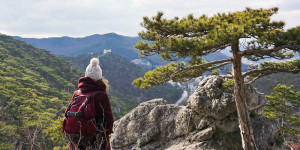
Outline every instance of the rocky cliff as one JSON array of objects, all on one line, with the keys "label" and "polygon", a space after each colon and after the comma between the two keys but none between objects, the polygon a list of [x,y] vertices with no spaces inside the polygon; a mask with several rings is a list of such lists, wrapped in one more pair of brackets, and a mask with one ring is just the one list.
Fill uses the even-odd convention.
[{"label": "rocky cliff", "polygon": [[[235,102],[233,96],[233,91],[223,86],[223,79],[216,76],[211,76],[200,82],[198,89],[189,97],[187,106],[176,106],[172,104],[168,104],[164,99],[155,99],[142,103],[126,115],[119,120],[115,122],[114,133],[111,140],[113,149],[117,150],[134,149],[151,150],[170,149],[174,150],[207,149],[242,149],[240,133],[238,126],[238,118],[236,113]],[[260,115],[264,112],[262,108],[250,113],[255,117],[251,119],[255,134],[258,149],[270,149],[274,148],[273,135],[276,129],[276,125]],[[248,106],[250,109],[259,105],[265,102],[264,96],[257,92],[252,86],[246,85],[246,94]]]}]

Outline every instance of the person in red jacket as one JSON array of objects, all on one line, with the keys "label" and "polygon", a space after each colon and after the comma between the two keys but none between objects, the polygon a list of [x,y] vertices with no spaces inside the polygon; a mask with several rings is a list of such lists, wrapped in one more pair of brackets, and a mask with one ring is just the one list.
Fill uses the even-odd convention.
[{"label": "person in red jacket", "polygon": [[[99,92],[94,96],[95,112],[96,117],[95,117],[98,127],[99,130],[103,131],[104,134],[99,134],[89,143],[93,143],[92,144],[87,146],[82,147],[78,147],[76,148],[83,149],[90,149],[90,148],[94,149],[109,150],[111,149],[110,144],[109,135],[114,132],[113,131],[113,123],[114,121],[111,108],[110,102],[108,96],[106,92],[109,89],[108,82],[106,79],[102,77],[102,71],[99,65],[99,61],[97,58],[93,58],[90,62],[86,69],[85,75],[86,76],[79,79],[78,87],[79,89],[82,93],[86,93],[96,91],[105,91],[103,92]],[[70,150],[74,150],[75,149],[74,145],[70,144]],[[101,137],[98,137],[102,135],[102,139],[100,143],[97,139],[101,138]],[[75,91],[73,95],[74,96],[75,95],[77,91]],[[101,129],[100,126],[104,126]]]}]

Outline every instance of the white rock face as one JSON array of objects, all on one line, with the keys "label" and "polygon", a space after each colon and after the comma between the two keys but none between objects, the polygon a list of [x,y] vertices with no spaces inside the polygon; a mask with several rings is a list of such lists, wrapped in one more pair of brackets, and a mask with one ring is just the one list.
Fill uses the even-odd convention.
[{"label": "white rock face", "polygon": [[151,67],[151,63],[148,61],[141,59],[135,59],[131,61],[133,63],[139,65],[148,66],[146,67]]},{"label": "white rock face", "polygon": [[[164,99],[154,99],[140,104],[126,115],[119,120],[115,122],[114,129],[114,133],[111,138],[112,148],[116,150],[125,150],[129,149],[142,150],[159,150],[168,149],[172,150],[209,149],[241,149],[241,141],[234,99],[232,91],[222,86],[223,80],[219,77],[213,76],[205,79],[200,83],[198,89],[189,97],[187,106],[176,106],[172,104],[168,104]],[[255,126],[260,126],[260,128],[254,128],[255,136],[259,149],[271,149],[272,137],[275,131],[276,127],[272,122],[261,116],[263,108],[252,113],[259,117],[251,119]],[[259,93],[251,86],[246,86],[245,90],[247,102],[250,108],[257,106],[265,101],[264,96]]]}]

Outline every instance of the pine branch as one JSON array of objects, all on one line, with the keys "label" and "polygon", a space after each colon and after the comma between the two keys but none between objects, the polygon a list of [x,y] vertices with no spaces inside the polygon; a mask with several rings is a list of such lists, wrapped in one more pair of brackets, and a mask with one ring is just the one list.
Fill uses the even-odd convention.
[{"label": "pine branch", "polygon": [[267,105],[267,104],[264,106],[268,106],[273,108],[280,112],[281,112],[291,115],[291,112],[286,112],[288,111],[281,109],[282,108],[278,107],[274,104],[271,104]]},{"label": "pine branch", "polygon": [[[194,66],[180,70],[174,73],[168,78],[164,81],[169,81],[173,79],[175,77],[180,74],[188,71],[191,70],[199,68],[204,67],[215,64],[220,63],[222,64],[216,66],[210,67],[205,70],[205,72],[208,71],[216,69],[231,63],[232,62],[227,62],[230,61],[231,61],[231,59],[227,59],[225,60],[210,62],[207,63]],[[222,62],[225,62],[223,63]]]},{"label": "pine branch", "polygon": [[[178,56],[173,56],[170,58],[165,60],[172,61],[176,61],[180,59],[180,58],[184,58],[188,56],[192,56],[196,54],[193,53],[198,51],[197,56],[204,56],[215,52],[223,49],[232,45],[229,43],[221,43],[217,45],[207,46],[209,45],[204,46],[200,49],[198,49],[195,47],[178,47],[171,50],[159,49],[153,48],[147,49],[139,48],[138,46],[134,47],[141,50],[143,50],[143,52],[142,54],[140,50],[140,54],[144,57],[152,56],[157,54],[159,55],[163,53],[165,53],[174,54],[178,52],[181,53],[185,53],[188,55],[177,57]],[[189,53],[189,52],[194,52],[190,54]],[[151,45],[153,44],[148,44]],[[200,52],[202,53],[199,53]]]},{"label": "pine branch", "polygon": [[215,67],[212,67],[210,70],[209,68],[205,71],[207,71],[218,68],[231,63],[231,59],[223,59],[225,60],[215,61],[214,61],[198,65],[193,66],[191,67],[185,68],[174,73],[168,78],[171,79],[178,75],[179,74],[186,72],[190,70],[196,69],[199,68],[205,67],[216,64],[222,63],[224,63]]},{"label": "pine branch", "polygon": [[258,70],[253,70],[245,73],[244,75],[243,73],[243,77],[245,77],[252,74],[257,73],[259,73],[259,75],[255,76],[256,77],[247,83],[247,84],[251,84],[255,81],[261,77],[271,74],[281,72],[293,73],[295,74],[300,72],[300,69],[289,70],[287,69],[270,68],[269,68],[266,68]]},{"label": "pine branch", "polygon": [[210,71],[221,67],[225,65],[232,63],[230,62],[226,62],[224,63],[223,63],[219,65],[213,67],[209,67],[206,71]]},{"label": "pine branch", "polygon": [[271,107],[272,107],[277,110],[283,112],[287,114],[290,114],[290,112],[288,112],[277,107],[275,107],[277,106],[273,104],[271,105],[266,103],[266,102],[264,103],[263,103],[255,107],[250,109],[250,112],[258,109],[266,106]]},{"label": "pine branch", "polygon": [[226,43],[228,44],[222,44],[215,46],[208,46],[202,49],[202,51],[207,51],[205,54],[204,52],[202,56],[207,55],[211,53],[213,53],[219,50],[225,49],[226,47],[231,46],[231,43]]},{"label": "pine branch", "polygon": [[272,49],[258,50],[247,50],[238,52],[238,55],[242,56],[249,55],[253,55],[258,54],[267,55],[272,53],[275,52],[279,51],[286,48],[293,50],[295,50],[300,51],[300,45],[281,45],[283,46],[276,47]]},{"label": "pine branch", "polygon": [[274,73],[283,72],[293,73],[295,74],[300,72],[300,69],[295,69],[291,70],[282,68],[278,68],[270,67],[268,68],[258,69],[249,71],[243,74],[243,76],[244,78],[249,75],[256,73],[261,73],[262,75],[266,75]]}]

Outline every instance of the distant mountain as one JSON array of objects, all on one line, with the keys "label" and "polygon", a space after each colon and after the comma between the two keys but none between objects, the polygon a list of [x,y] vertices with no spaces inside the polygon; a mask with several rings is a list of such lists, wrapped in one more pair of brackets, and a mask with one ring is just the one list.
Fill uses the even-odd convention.
[{"label": "distant mountain", "polygon": [[[89,36],[80,38],[66,37],[40,38],[42,39],[32,38],[23,38],[16,36],[15,39],[20,39],[39,48],[44,49],[51,51],[51,53],[59,55],[70,56],[74,56],[84,54],[90,54],[92,53],[97,54],[102,54],[104,49],[111,49],[113,54],[116,54],[130,61],[140,62],[136,60],[139,59],[139,51],[134,48],[134,45],[138,43],[142,39],[139,37],[132,37],[124,36],[113,33],[108,33],[102,35],[96,34]],[[150,70],[158,66],[164,65],[170,62],[164,61],[158,55],[147,57],[141,60],[151,63],[151,66],[146,66],[140,65]],[[218,52],[204,56],[205,61],[206,60],[210,61],[224,59],[230,58],[223,53]],[[231,69],[230,64],[224,68]],[[247,69],[247,66],[243,65],[243,70]],[[185,61],[188,59],[181,59],[178,61]]]},{"label": "distant mountain", "polygon": [[111,85],[111,89],[109,91],[110,94],[116,97],[120,97],[140,102],[155,98],[162,98],[166,99],[170,103],[175,103],[180,97],[183,91],[179,87],[168,84],[163,85],[155,87],[145,90],[135,87],[131,84],[133,80],[144,75],[146,70],[123,58],[117,55],[110,53],[103,56],[97,54],[89,55],[91,54],[79,55],[73,57],[61,56],[65,59],[73,62],[77,65],[84,71],[89,62],[92,57],[99,57],[100,63],[101,69],[102,67],[103,76],[109,80],[109,84]]},{"label": "distant mountain", "polygon": [[81,54],[96,53],[98,54],[103,52],[104,49],[111,49],[113,53],[120,55],[128,60],[132,60],[138,58],[139,52],[132,46],[142,39],[138,37],[132,37],[124,36],[113,33],[109,33],[101,35],[97,34],[81,38],[65,37],[57,37],[37,39],[35,38],[27,38],[15,37],[16,39],[20,39],[39,48],[50,50],[53,54],[69,56],[73,56]]}]

